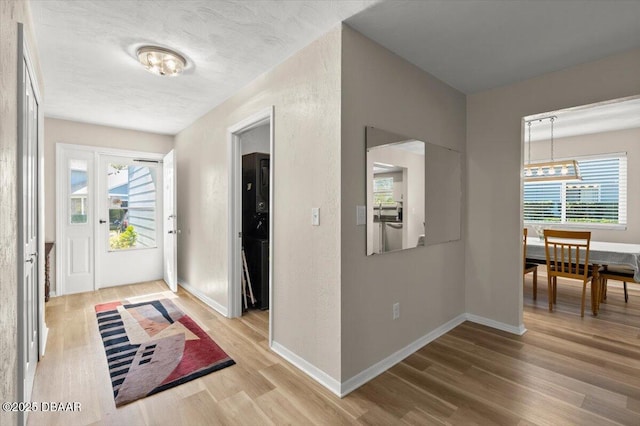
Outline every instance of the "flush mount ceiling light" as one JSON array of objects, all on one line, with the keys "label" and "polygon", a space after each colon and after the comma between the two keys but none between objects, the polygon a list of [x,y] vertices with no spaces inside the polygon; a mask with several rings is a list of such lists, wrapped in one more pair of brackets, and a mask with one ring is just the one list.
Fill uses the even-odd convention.
[{"label": "flush mount ceiling light", "polygon": [[[528,156],[529,160],[524,169],[524,178],[525,182],[556,181],[560,181],[581,180],[580,170],[576,160],[568,160],[554,161],[554,123],[557,118],[556,116],[550,116],[526,121],[528,128]],[[550,144],[551,156],[551,161],[534,163],[531,163],[531,126],[533,121],[541,122],[545,120],[550,120],[551,126]]]},{"label": "flush mount ceiling light", "polygon": [[139,61],[149,72],[163,76],[176,76],[180,74],[186,65],[186,61],[184,57],[175,51],[165,48],[154,46],[142,46],[137,51],[137,56]]}]

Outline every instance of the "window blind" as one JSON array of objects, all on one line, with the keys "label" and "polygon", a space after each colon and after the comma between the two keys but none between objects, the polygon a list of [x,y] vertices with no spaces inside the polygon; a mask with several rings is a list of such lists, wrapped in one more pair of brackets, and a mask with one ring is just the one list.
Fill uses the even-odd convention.
[{"label": "window blind", "polygon": [[558,182],[524,182],[524,221],[531,223],[588,224],[605,224],[626,225],[627,219],[627,159],[626,154],[618,154],[590,158],[578,161],[582,180],[578,181]]}]

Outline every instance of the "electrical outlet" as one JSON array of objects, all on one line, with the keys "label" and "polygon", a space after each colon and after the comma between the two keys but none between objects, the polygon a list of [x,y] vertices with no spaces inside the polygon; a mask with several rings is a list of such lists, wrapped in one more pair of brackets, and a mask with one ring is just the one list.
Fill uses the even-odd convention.
[{"label": "electrical outlet", "polygon": [[320,224],[320,208],[316,207],[311,209],[312,211],[312,225],[315,226],[319,226]]},{"label": "electrical outlet", "polygon": [[393,319],[395,320],[399,318],[400,316],[400,309],[399,302],[397,302],[393,304]]}]

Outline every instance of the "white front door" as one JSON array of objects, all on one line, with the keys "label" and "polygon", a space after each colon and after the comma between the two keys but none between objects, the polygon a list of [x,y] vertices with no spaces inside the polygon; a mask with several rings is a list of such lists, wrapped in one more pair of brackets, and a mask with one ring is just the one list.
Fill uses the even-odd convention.
[{"label": "white front door", "polygon": [[163,158],[163,175],[164,191],[163,195],[164,199],[163,208],[164,232],[164,280],[172,291],[177,292],[177,236],[178,232],[177,228],[176,201],[176,184],[175,153],[173,149]]},{"label": "white front door", "polygon": [[161,155],[84,146],[58,144],[57,149],[57,221],[56,240],[60,242],[57,258],[57,293],[61,295],[91,291],[104,287],[158,280],[163,279],[163,253],[164,249],[162,211],[163,197]]},{"label": "white front door", "polygon": [[162,279],[163,264],[162,215],[162,171],[158,161],[144,160],[123,156],[100,155],[98,174],[98,218],[96,246],[97,278],[97,288]]},{"label": "white front door", "polygon": [[23,269],[21,287],[22,305],[19,311],[22,315],[21,324],[23,346],[21,350],[24,355],[23,360],[23,401],[29,401],[31,395],[38,355],[38,337],[39,323],[38,306],[39,302],[38,257],[38,149],[38,122],[39,106],[34,92],[33,85],[26,61],[23,75],[24,91],[22,115],[21,166],[20,186],[21,192],[21,222],[19,240],[23,244],[22,251]]},{"label": "white front door", "polygon": [[58,251],[62,261],[59,267],[59,294],[69,294],[90,291],[94,291],[94,227],[95,223],[94,200],[94,172],[95,154],[89,151],[79,150],[65,150],[58,153],[58,213],[58,226],[62,230]]}]

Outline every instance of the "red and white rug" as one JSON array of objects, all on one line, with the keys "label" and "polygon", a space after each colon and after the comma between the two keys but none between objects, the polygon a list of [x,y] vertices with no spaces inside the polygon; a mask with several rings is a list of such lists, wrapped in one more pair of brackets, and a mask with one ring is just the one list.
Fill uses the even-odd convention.
[{"label": "red and white rug", "polygon": [[169,299],[161,299],[132,303],[119,301],[95,306],[99,329],[105,349],[114,395],[116,407],[136,400],[162,391],[229,366],[236,364],[190,317],[185,314]]}]

